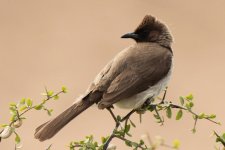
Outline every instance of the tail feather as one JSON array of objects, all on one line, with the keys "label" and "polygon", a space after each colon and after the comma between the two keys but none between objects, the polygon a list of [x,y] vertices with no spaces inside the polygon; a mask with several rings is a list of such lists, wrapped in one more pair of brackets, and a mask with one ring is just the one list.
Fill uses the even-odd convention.
[{"label": "tail feather", "polygon": [[81,100],[74,104],[59,115],[55,118],[54,119],[47,122],[43,124],[38,127],[37,128],[35,132],[35,138],[39,140],[40,141],[44,141],[51,138],[60,130],[68,123],[74,118],[77,116],[89,107],[95,103],[95,101],[83,100]]}]

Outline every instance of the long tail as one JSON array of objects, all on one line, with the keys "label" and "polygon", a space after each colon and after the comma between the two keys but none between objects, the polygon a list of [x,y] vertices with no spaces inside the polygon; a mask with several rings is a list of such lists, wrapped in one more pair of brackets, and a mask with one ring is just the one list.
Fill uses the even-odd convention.
[{"label": "long tail", "polygon": [[[86,97],[79,101],[74,104],[59,115],[55,118],[43,124],[36,128],[34,136],[37,139],[40,141],[44,141],[51,138],[67,124],[73,119],[89,107],[94,104],[99,97],[100,96],[94,96],[95,101],[94,99],[90,100],[90,98],[91,97],[87,96]],[[91,96],[92,98],[94,97],[92,96]]]}]

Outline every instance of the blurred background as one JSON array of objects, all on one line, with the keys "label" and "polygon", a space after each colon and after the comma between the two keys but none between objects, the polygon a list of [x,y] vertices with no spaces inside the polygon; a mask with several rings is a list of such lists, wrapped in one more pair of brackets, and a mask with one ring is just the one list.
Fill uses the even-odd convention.
[{"label": "blurred background", "polygon": [[[89,84],[104,65],[120,51],[134,42],[130,40],[119,38],[125,33],[133,31],[146,14],[151,14],[168,25],[175,39],[173,46],[175,61],[173,76],[168,89],[167,99],[177,103],[179,95],[187,95],[193,92],[195,99],[195,112],[216,113],[220,122],[225,123],[224,110],[225,58],[225,0],[214,1],[206,0],[190,0],[186,1],[174,0],[168,1],[160,0],[126,0],[120,1],[110,0],[106,1],[100,0],[94,0],[90,1],[84,0],[0,0],[0,123],[8,123],[10,116],[8,106],[10,102],[19,100],[24,97],[30,97],[38,104],[43,97],[39,94],[44,92],[44,87],[57,91],[64,85],[68,87],[69,93],[61,96],[59,101],[50,102],[48,106],[54,109],[53,116],[49,117],[44,111],[33,111],[28,113],[25,122],[18,132],[21,136],[24,147],[22,149],[44,150],[52,143],[53,149],[58,150],[69,149],[65,147],[73,140],[81,140],[87,135],[93,134],[100,142],[100,137],[108,135],[114,127],[114,123],[108,112],[99,110],[95,107],[90,108],[68,125],[52,139],[41,143],[33,138],[34,130],[37,126],[55,116],[71,105],[77,96],[83,93]],[[225,126],[219,126],[204,120],[198,122],[196,134],[192,134],[191,129],[193,125],[192,115],[184,114],[182,121],[169,120],[167,119],[164,126],[159,126],[150,113],[143,116],[143,123],[139,124],[137,114],[132,117],[138,128],[132,130],[133,139],[137,140],[144,134],[148,132],[153,140],[156,135],[162,136],[169,145],[173,139],[181,139],[181,150],[191,150],[196,149],[213,150],[215,137],[210,137],[213,130],[224,132]],[[14,136],[0,143],[0,150],[9,150],[14,149]],[[120,141],[114,140],[119,150],[129,149]],[[119,114],[127,112],[118,108],[114,111]]]}]

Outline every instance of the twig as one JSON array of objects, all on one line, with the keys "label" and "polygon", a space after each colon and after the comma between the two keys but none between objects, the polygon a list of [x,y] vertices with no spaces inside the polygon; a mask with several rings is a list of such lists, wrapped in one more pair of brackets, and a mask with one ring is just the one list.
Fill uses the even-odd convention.
[{"label": "twig", "polygon": [[49,145],[47,149],[45,150],[50,150],[50,149],[52,145],[53,144]]},{"label": "twig", "polygon": [[[114,137],[119,139],[123,141],[132,143],[133,142],[123,137],[115,135]],[[142,145],[137,145],[137,147],[143,149],[143,150],[147,148],[140,146]]]},{"label": "twig", "polygon": [[117,131],[117,130],[120,125],[120,123],[115,116],[110,107],[106,109],[110,112],[110,113],[114,120],[116,124],[114,130],[113,131],[105,143],[104,142],[103,150],[106,150],[108,148],[109,144],[112,140],[114,137],[115,131]]},{"label": "twig", "polygon": [[[177,108],[185,110],[189,112],[195,116],[198,117],[198,114],[197,114],[190,109],[184,108],[184,107],[173,104],[170,104],[171,108]],[[205,119],[216,124],[220,124],[220,123],[213,120],[209,118],[203,118]]]},{"label": "twig", "polygon": [[167,92],[167,88],[168,89],[166,86],[166,90],[165,88],[163,98],[161,103],[164,103]]},{"label": "twig", "polygon": [[131,115],[135,112],[137,111],[134,109],[133,110],[129,112],[126,116],[121,119],[121,123],[122,122],[125,120],[129,119]]}]

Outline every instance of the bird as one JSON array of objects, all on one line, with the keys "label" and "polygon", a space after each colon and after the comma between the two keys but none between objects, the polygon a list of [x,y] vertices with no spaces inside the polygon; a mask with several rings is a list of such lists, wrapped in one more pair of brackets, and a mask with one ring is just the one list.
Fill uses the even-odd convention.
[{"label": "bird", "polygon": [[119,52],[99,73],[83,95],[66,110],[53,119],[43,124],[36,128],[34,136],[40,141],[44,141],[51,138],[72,120],[92,105],[97,104],[98,108],[101,109],[109,108],[115,105],[121,108],[135,110],[142,107],[147,100],[157,97],[167,86],[172,74],[173,66],[173,51],[171,47],[173,42],[173,38],[166,24],[163,23],[155,17],[151,15],[146,15],[134,31],[130,33],[125,34],[120,38],[129,38],[134,40],[134,44]]}]

